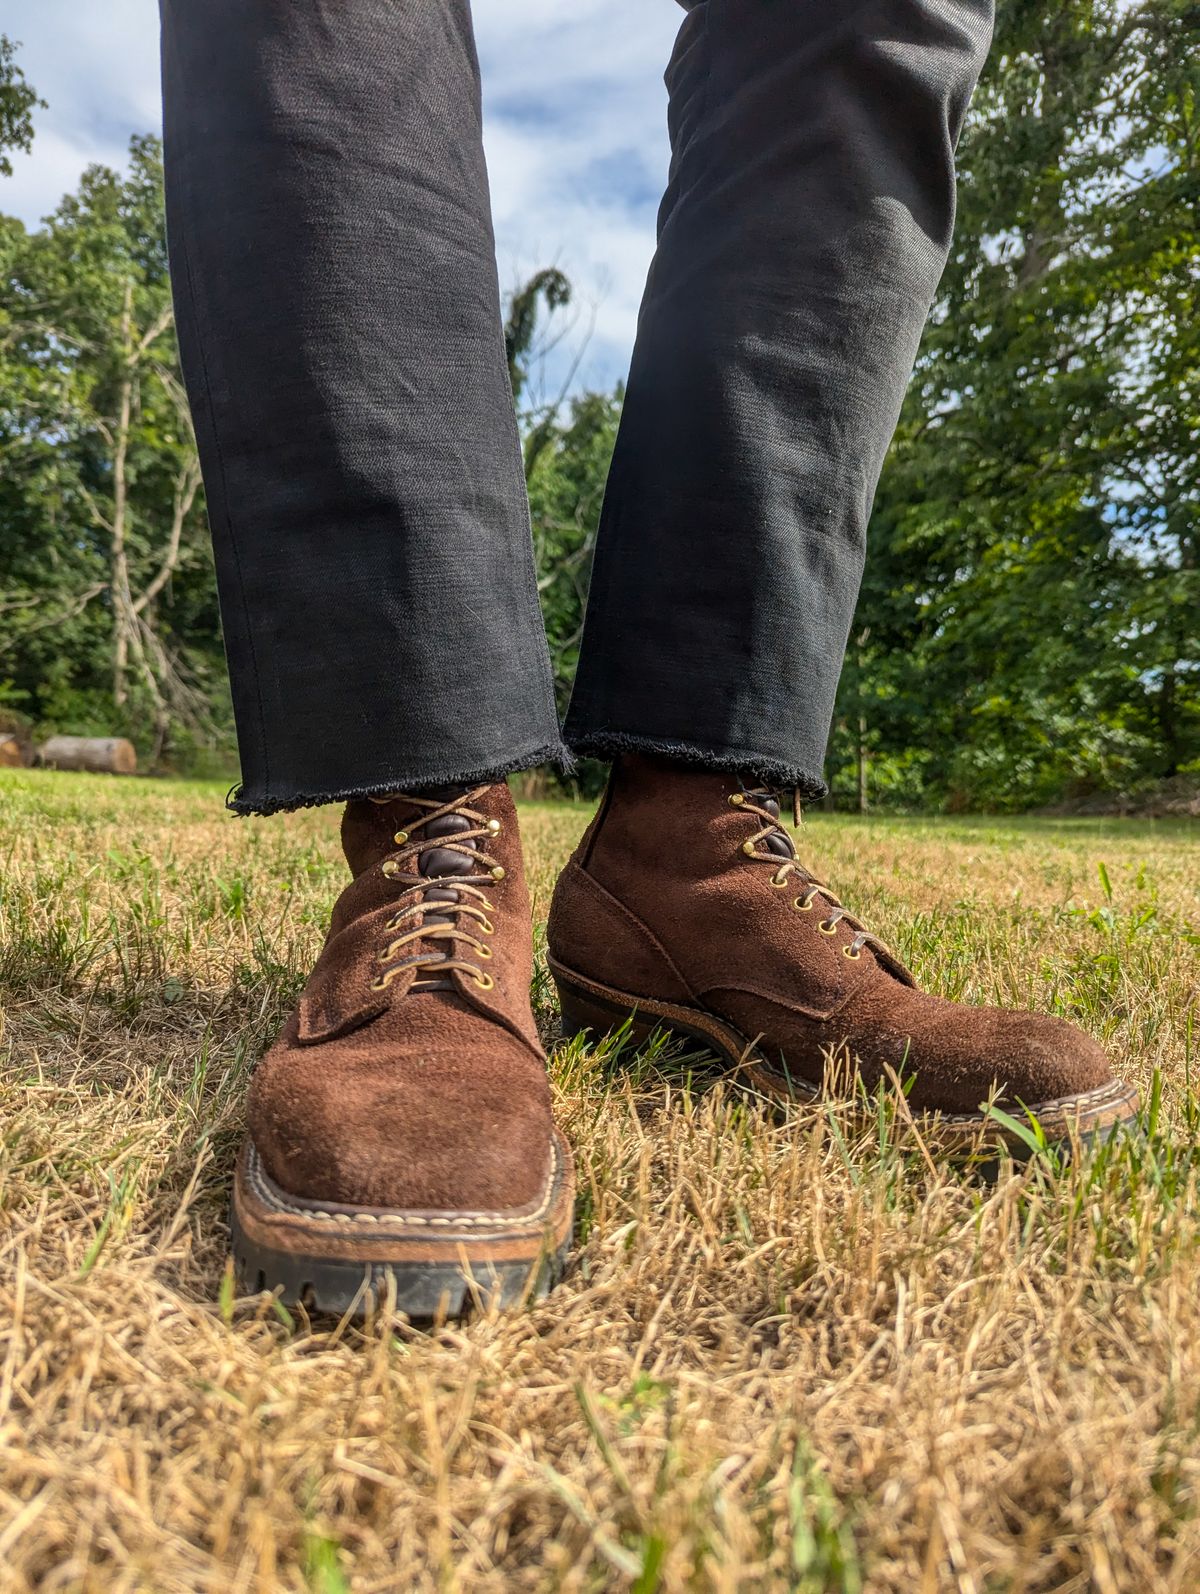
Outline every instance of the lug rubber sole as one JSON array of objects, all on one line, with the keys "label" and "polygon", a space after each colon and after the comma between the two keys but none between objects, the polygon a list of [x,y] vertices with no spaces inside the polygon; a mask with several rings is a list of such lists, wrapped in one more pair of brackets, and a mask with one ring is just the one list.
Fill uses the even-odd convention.
[{"label": "lug rubber sole", "polygon": [[[779,1071],[751,1040],[726,1021],[704,1009],[630,995],[580,975],[549,957],[548,963],[559,994],[564,1038],[590,1032],[599,1039],[628,1024],[631,1042],[644,1045],[655,1031],[663,1031],[709,1050],[734,1070],[736,1079],[782,1108],[815,1103],[822,1099],[822,1088],[805,1079]],[[1028,1105],[1002,1104],[1005,1112],[1018,1123],[1035,1117],[1049,1142],[1093,1144],[1110,1136],[1135,1119],[1140,1104],[1136,1090],[1115,1079],[1091,1091],[1058,1100]],[[1027,1144],[987,1113],[946,1113],[914,1110],[914,1121],[950,1156],[976,1157],[982,1146],[1005,1147],[1018,1162],[1031,1154]]]},{"label": "lug rubber sole", "polygon": [[573,1161],[567,1143],[556,1133],[552,1144],[551,1167],[542,1196],[528,1208],[504,1212],[405,1211],[339,1206],[296,1198],[272,1182],[251,1139],[244,1143],[235,1174],[231,1220],[235,1278],[242,1294],[281,1291],[283,1301],[301,1304],[312,1314],[365,1316],[386,1301],[415,1321],[443,1320],[478,1311],[528,1304],[545,1296],[561,1275],[572,1240],[574,1195]]}]

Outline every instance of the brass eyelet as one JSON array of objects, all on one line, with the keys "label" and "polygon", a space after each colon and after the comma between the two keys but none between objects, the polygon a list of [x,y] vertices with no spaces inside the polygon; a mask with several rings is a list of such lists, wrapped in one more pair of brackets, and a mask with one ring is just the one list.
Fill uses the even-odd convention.
[{"label": "brass eyelet", "polygon": [[381,992],[387,988],[387,981],[382,978],[377,978],[371,982],[371,990]]},{"label": "brass eyelet", "polygon": [[812,910],[813,903],[811,899],[798,896],[793,902],[794,909],[799,912],[808,912]]},{"label": "brass eyelet", "polygon": [[409,839],[408,831],[400,830],[394,834],[394,843],[399,846],[403,846]]},{"label": "brass eyelet", "polygon": [[489,935],[495,933],[495,925],[489,920],[484,918],[477,921],[482,932]]},{"label": "brass eyelet", "polygon": [[728,802],[734,806],[742,806],[745,802],[745,796],[741,793],[734,793],[729,796]]},{"label": "brass eyelet", "polygon": [[482,990],[491,990],[495,983],[493,978],[489,974],[484,971],[480,971],[474,975],[475,984]]},{"label": "brass eyelet", "polygon": [[500,865],[496,865],[489,871],[491,878],[497,881],[503,880],[506,876],[507,872],[504,867]]},{"label": "brass eyelet", "polygon": [[861,958],[861,951],[855,951],[848,945],[843,948],[843,954],[848,958],[856,961]]},{"label": "brass eyelet", "polygon": [[400,865],[395,859],[386,859],[381,866],[381,872],[386,876],[390,878],[396,876],[400,871]]},{"label": "brass eyelet", "polygon": [[772,876],[770,882],[771,886],[777,889],[785,889],[787,885],[787,881],[786,877],[781,879],[777,876]]},{"label": "brass eyelet", "polygon": [[480,943],[476,948],[477,955],[482,958],[489,959],[494,955],[492,949],[484,944]]},{"label": "brass eyelet", "polygon": [[748,840],[742,844],[742,852],[748,856],[753,857],[757,856],[757,850],[755,842],[751,840]]},{"label": "brass eyelet", "polygon": [[837,927],[835,923],[831,925],[827,919],[818,925],[819,932],[827,936],[834,936],[837,932]]},{"label": "brass eyelet", "polygon": [[487,821],[486,827],[488,832],[494,835],[500,834],[502,828],[501,821],[493,818]]}]

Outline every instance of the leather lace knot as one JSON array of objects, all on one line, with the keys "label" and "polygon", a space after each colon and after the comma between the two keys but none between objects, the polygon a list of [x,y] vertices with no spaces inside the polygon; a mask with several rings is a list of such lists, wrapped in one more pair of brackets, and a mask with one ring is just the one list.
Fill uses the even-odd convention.
[{"label": "leather lace knot", "polygon": [[498,910],[487,894],[487,884],[505,878],[505,868],[479,844],[499,833],[501,823],[471,806],[489,789],[486,784],[448,798],[399,793],[370,799],[379,804],[403,803],[419,813],[393,836],[397,849],[380,863],[382,873],[401,887],[395,911],[384,927],[393,937],[376,957],[383,969],[371,987],[381,992],[409,968],[418,972],[409,990],[446,988],[445,976],[455,969],[469,975],[482,990],[493,988],[493,978],[478,965],[492,957],[491,947],[480,937],[493,935],[495,927],[488,915]]}]

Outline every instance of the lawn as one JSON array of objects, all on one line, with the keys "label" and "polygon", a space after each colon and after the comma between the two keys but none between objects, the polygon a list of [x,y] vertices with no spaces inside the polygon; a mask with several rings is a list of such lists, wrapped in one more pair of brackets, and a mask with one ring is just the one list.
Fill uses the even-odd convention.
[{"label": "lawn", "polygon": [[[870,1117],[837,1102],[780,1121],[689,1057],[558,1046],[551,1057],[560,1121],[576,1148],[580,1179],[576,1245],[566,1282],[532,1312],[420,1332],[402,1321],[310,1324],[267,1298],[235,1299],[225,1259],[230,1182],[247,1076],[299,990],[343,875],[331,810],[250,822],[226,816],[216,786],[32,773],[0,775],[0,1590],[601,1590],[1138,1591],[1200,1588],[1200,1270],[1196,1132],[1200,1125],[1200,828],[1187,822],[856,819],[817,815],[804,824],[801,855],[943,995],[1049,1008],[1090,1029],[1143,1089],[1145,1133],[1067,1166],[1043,1155],[988,1182],[931,1157],[904,1124],[903,1103],[880,1101]],[[535,803],[522,809],[538,917],[586,811]],[[534,1000],[553,1044],[552,986],[540,970]]]}]

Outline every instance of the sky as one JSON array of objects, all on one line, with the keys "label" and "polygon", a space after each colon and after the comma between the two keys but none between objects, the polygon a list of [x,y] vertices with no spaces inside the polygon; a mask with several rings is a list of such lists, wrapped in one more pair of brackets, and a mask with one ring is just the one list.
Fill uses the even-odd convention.
[{"label": "sky", "polygon": [[[576,306],[544,373],[550,387],[579,359],[575,385],[607,387],[627,370],[641,290],[653,246],[654,220],[668,162],[662,75],[682,13],[672,0],[474,0],[476,32],[484,76],[485,128],[502,288],[511,287],[542,265],[559,265],[576,285]],[[157,0],[5,0],[2,30],[21,45],[17,59],[48,107],[37,114],[33,152],[13,157],[14,175],[0,181],[0,209],[36,226],[93,161],[122,168],[130,134],[160,129]]]}]

